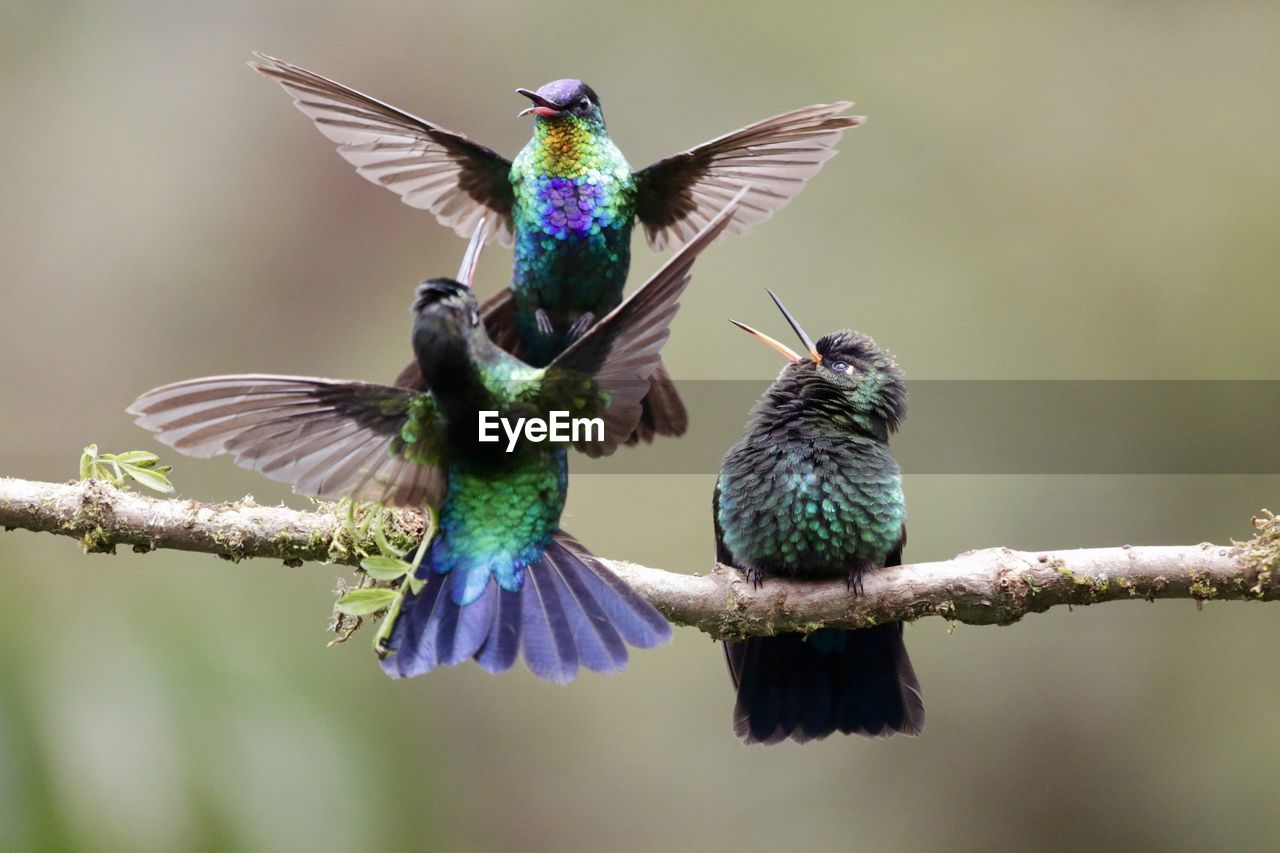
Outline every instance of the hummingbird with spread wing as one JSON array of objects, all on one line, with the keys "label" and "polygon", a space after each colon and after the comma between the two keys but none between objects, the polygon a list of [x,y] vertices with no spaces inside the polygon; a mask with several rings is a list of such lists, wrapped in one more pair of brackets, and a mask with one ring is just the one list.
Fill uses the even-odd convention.
[{"label": "hummingbird with spread wing", "polygon": [[628,661],[627,646],[650,648],[669,641],[672,631],[662,615],[559,526],[568,486],[566,443],[523,441],[510,448],[480,440],[480,412],[516,418],[560,413],[603,420],[603,434],[580,439],[574,446],[592,456],[609,454],[632,433],[696,256],[735,220],[740,191],[653,277],[542,368],[530,365],[492,343],[469,285],[484,234],[482,220],[476,227],[459,280],[431,279],[417,287],[411,343],[429,390],[317,378],[263,375],[214,376],[167,385],[142,394],[129,409],[139,424],[181,453],[201,458],[230,453],[238,465],[290,484],[302,495],[438,508],[438,529],[417,572],[420,590],[408,589],[384,649],[382,667],[392,677],[409,677],[472,659],[491,672],[506,671],[520,653],[533,674],[558,684],[572,680],[580,667],[599,672],[619,671]]},{"label": "hummingbird with spread wing", "polygon": [[[718,562],[741,569],[756,586],[775,576],[801,579],[844,578],[857,589],[865,574],[900,563],[906,540],[905,506],[899,469],[887,442],[906,415],[906,392],[900,367],[871,338],[850,330],[836,331],[813,342],[775,295],[769,293],[803,344],[803,354],[748,326],[733,322],[780,353],[788,363],[751,411],[745,432],[724,457],[713,500]],[[904,645],[901,621],[855,630],[825,628],[807,634],[789,633],[725,642],[724,650],[737,698],[734,718],[735,732],[749,743],[820,739],[836,732],[874,736],[920,733],[925,716],[920,687]]]},{"label": "hummingbird with spread wing", "polygon": [[[440,222],[466,237],[482,216],[496,220],[498,241],[515,249],[510,289],[486,303],[482,312],[492,340],[533,366],[545,366],[621,302],[629,267],[631,230],[638,221],[655,251],[687,241],[739,190],[749,188],[728,231],[742,234],[786,205],[834,154],[844,131],[863,122],[863,117],[842,115],[852,103],[816,104],[767,118],[634,171],[607,132],[599,97],[589,85],[573,78],[554,81],[534,90],[516,89],[532,103],[520,115],[533,115],[533,136],[512,161],[457,133],[282,60],[257,53],[250,67],[278,82],[363,177],[396,193],[406,204],[432,212]],[[650,440],[655,434],[677,436],[687,429],[687,413],[666,370],[661,365],[653,374],[635,439]],[[411,364],[396,382],[421,389],[425,377]]]}]

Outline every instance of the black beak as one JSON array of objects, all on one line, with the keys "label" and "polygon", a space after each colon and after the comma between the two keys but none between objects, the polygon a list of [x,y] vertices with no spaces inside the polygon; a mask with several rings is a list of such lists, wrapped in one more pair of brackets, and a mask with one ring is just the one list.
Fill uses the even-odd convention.
[{"label": "black beak", "polygon": [[553,117],[559,115],[565,111],[561,106],[541,96],[537,92],[524,88],[517,88],[516,92],[532,101],[534,105],[520,112],[518,118],[532,113],[544,117]]},{"label": "black beak", "polygon": [[815,362],[821,362],[821,357],[809,336],[805,332],[778,297],[772,291],[767,289],[768,293],[791,327],[799,337],[809,357]]}]

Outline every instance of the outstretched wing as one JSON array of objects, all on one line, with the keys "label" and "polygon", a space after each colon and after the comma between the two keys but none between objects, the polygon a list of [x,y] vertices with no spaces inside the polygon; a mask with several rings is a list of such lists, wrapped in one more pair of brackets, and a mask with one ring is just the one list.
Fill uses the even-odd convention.
[{"label": "outstretched wing", "polygon": [[398,109],[341,84],[273,57],[255,53],[256,61],[248,63],[256,71],[280,83],[300,111],[310,117],[321,132],[338,145],[338,151],[365,179],[394,191],[407,205],[431,211],[442,224],[452,228],[461,236],[470,237],[480,217],[496,215],[499,242],[508,247],[512,243],[510,221],[514,193],[509,181],[510,161],[466,137]]},{"label": "outstretched wing", "polygon": [[744,233],[786,205],[834,154],[845,129],[863,124],[864,117],[838,115],[853,106],[851,102],[813,105],[765,119],[653,164],[635,174],[637,186],[637,216],[643,224],[652,249],[660,251],[670,242],[683,243],[707,224],[713,214],[743,187],[751,189],[731,227],[732,233]]},{"label": "outstretched wing", "polygon": [[609,454],[628,439],[642,415],[641,401],[650,388],[650,378],[660,365],[660,351],[669,336],[669,327],[678,309],[678,299],[688,285],[694,260],[735,218],[748,191],[744,189],[729,199],[694,238],[685,244],[652,278],[552,361],[545,370],[538,403],[540,411],[563,410],[575,417],[603,417],[604,442],[581,442],[574,445],[592,458]]},{"label": "outstretched wing", "polygon": [[202,458],[229,453],[240,466],[292,485],[297,493],[327,498],[348,497],[397,505],[439,505],[445,494],[446,476],[440,461],[436,411],[430,397],[403,389],[364,383],[302,377],[264,375],[235,375],[200,378],[158,387],[140,396],[128,409],[140,426],[157,433],[158,440],[187,455]]}]

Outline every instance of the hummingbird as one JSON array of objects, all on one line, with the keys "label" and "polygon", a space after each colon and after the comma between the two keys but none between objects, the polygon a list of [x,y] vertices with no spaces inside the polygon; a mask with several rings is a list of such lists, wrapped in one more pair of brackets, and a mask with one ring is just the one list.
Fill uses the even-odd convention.
[{"label": "hummingbird", "polygon": [[[812,341],[776,295],[768,292],[804,346],[803,354],[744,324],[730,321],[779,352],[789,362],[752,409],[743,435],[725,455],[712,501],[718,562],[741,570],[757,587],[771,578],[822,579],[843,577],[857,590],[865,574],[900,563],[906,540],[905,507],[899,467],[890,452],[888,440],[906,416],[904,375],[894,360],[868,336],[845,329]],[[920,688],[904,645],[902,622],[855,630],[825,628],[807,634],[787,633],[724,643],[725,656],[736,693],[734,731],[748,743],[776,743],[788,738],[801,742],[823,738],[835,732],[873,736],[921,733],[925,717]]]},{"label": "hummingbird", "polygon": [[[250,67],[279,83],[363,177],[396,193],[406,204],[431,211],[440,222],[466,237],[480,217],[497,218],[499,243],[515,247],[510,289],[486,303],[483,314],[493,340],[533,366],[544,366],[621,301],[630,262],[630,237],[637,220],[655,251],[688,240],[741,188],[751,188],[729,230],[742,234],[786,205],[835,153],[844,130],[862,124],[863,117],[841,115],[852,103],[815,104],[759,121],[635,171],[609,136],[598,94],[582,80],[558,79],[535,90],[515,90],[532,104],[519,115],[533,115],[533,137],[512,161],[457,133],[282,60],[257,53]],[[664,366],[655,371],[635,440],[682,435],[687,426],[687,413]],[[420,389],[424,379],[411,364],[396,382]]]},{"label": "hummingbird", "polygon": [[525,440],[512,447],[482,441],[478,424],[482,413],[545,418],[556,411],[603,420],[602,435],[583,436],[574,445],[593,456],[609,454],[628,438],[640,416],[640,405],[697,255],[732,222],[740,193],[633,295],[611,311],[544,368],[530,366],[491,342],[469,284],[484,233],[478,225],[458,279],[429,279],[416,288],[411,343],[429,390],[317,378],[263,375],[216,376],[168,385],[144,393],[129,409],[139,424],[180,452],[201,458],[230,453],[238,465],[290,484],[301,494],[438,508],[438,530],[416,575],[426,584],[416,593],[408,589],[383,652],[382,668],[393,677],[409,677],[472,659],[494,674],[511,668],[519,652],[534,675],[559,684],[573,679],[580,666],[597,672],[617,672],[627,663],[627,645],[646,649],[668,642],[672,632],[664,617],[559,526],[567,491],[567,442]]}]

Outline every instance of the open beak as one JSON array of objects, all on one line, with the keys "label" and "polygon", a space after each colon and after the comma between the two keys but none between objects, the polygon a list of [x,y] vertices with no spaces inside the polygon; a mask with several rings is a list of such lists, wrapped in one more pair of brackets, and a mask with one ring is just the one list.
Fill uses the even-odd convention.
[{"label": "open beak", "polygon": [[797,362],[801,360],[801,356],[784,344],[761,332],[747,325],[731,319],[730,322],[734,325],[755,337],[782,355],[790,361]]},{"label": "open beak", "polygon": [[813,342],[777,296],[772,291],[767,289],[769,295],[800,339],[807,353],[808,357],[816,363],[820,363],[822,359]]},{"label": "open beak", "polygon": [[518,113],[518,117],[533,114],[544,117],[553,117],[561,115],[564,111],[560,106],[531,90],[524,88],[517,88],[516,92],[532,101],[534,105]]}]

